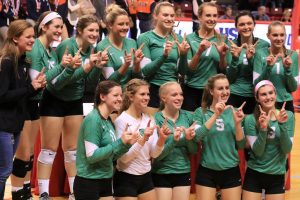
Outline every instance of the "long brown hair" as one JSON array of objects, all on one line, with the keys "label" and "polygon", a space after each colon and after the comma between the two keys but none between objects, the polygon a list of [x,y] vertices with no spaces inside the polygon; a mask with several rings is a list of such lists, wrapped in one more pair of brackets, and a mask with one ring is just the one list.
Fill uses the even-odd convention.
[{"label": "long brown hair", "polygon": [[0,69],[1,71],[2,60],[6,58],[12,59],[14,67],[14,72],[15,70],[16,77],[19,77],[17,68],[18,66],[18,60],[21,55],[18,47],[15,41],[14,40],[15,38],[19,38],[24,32],[26,30],[29,28],[32,28],[32,25],[28,22],[24,20],[16,20],[11,23],[10,24],[7,33],[7,38],[4,44],[4,45],[0,51]]},{"label": "long brown hair", "polygon": [[213,100],[213,96],[211,95],[210,91],[214,89],[215,83],[216,80],[223,79],[227,79],[227,77],[223,74],[219,73],[221,74],[217,74],[209,78],[205,87],[203,91],[201,106],[201,107],[204,113],[205,111],[206,113],[206,109],[211,106]]},{"label": "long brown hair", "polygon": [[121,112],[127,110],[131,104],[130,97],[132,96],[138,91],[139,87],[144,86],[148,86],[149,88],[149,84],[145,81],[140,79],[135,79],[137,78],[130,80],[126,85],[125,90],[123,94],[123,103],[122,105]]}]

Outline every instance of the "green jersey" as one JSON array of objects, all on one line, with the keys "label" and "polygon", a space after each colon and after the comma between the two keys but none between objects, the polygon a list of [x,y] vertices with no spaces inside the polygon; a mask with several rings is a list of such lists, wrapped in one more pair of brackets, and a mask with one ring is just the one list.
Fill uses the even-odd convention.
[{"label": "green jersey", "polygon": [[[39,39],[36,39],[33,45],[32,50],[32,51],[26,53],[26,58],[31,64],[31,68],[30,66],[29,72],[31,79],[34,79],[42,70],[45,66],[45,73],[47,83],[50,83],[53,79],[56,79],[55,81],[57,87],[61,82],[63,77],[61,75],[59,79],[55,78],[57,78],[59,74],[63,72],[64,68],[59,64],[56,53],[51,49],[53,48],[49,48],[48,51],[46,49]],[[31,99],[37,100],[40,100],[42,96],[42,92],[39,92],[36,96]]]},{"label": "green jersey", "polygon": [[[110,47],[108,50],[109,59],[105,66],[103,68],[103,72],[102,72],[104,80],[112,80],[119,83],[123,86],[130,80],[134,78],[138,78],[141,77],[140,73],[134,73],[132,68],[133,66],[133,60],[131,63],[129,67],[129,68],[124,76],[119,73],[118,69],[124,64],[125,60],[124,56],[125,52],[130,53],[132,48],[133,49],[137,49],[137,45],[134,39],[124,38],[123,43],[122,50],[121,50],[117,48],[110,42],[108,37],[107,37],[99,43],[96,47],[97,51],[102,51],[108,47]],[[132,59],[134,58],[132,55]]]},{"label": "green jersey", "polygon": [[[100,75],[101,72],[99,68],[94,67],[89,73],[85,73],[83,67],[84,65],[89,63],[89,57],[91,52],[92,46],[90,46],[87,50],[86,52],[80,52],[82,61],[82,66],[74,70],[75,69],[68,69],[69,74],[70,74],[69,78],[65,80],[64,84],[60,87],[50,87],[49,90],[54,96],[65,101],[69,101],[81,99],[83,96],[85,84],[85,81],[91,79],[99,79]],[[68,54],[75,56],[79,48],[77,43],[75,37],[73,37],[63,41],[56,49],[56,53],[58,57],[58,60],[61,61],[66,49],[67,46],[68,48]]]},{"label": "green jersey", "polygon": [[122,155],[127,152],[130,147],[129,145],[125,145],[120,139],[116,139],[115,129],[111,120],[103,118],[100,114],[97,109],[93,109],[84,119],[80,129],[77,146],[77,154],[76,161],[77,175],[84,178],[93,179],[98,179],[111,178],[113,175],[113,161],[120,157]]},{"label": "green jersey", "polygon": [[[277,102],[291,101],[293,100],[292,96],[292,92],[296,91],[298,84],[299,73],[298,68],[298,56],[297,52],[293,52],[291,56],[292,63],[289,68],[285,68],[283,65],[282,59],[283,58],[279,57],[276,63],[272,66],[268,66],[267,63],[266,58],[270,55],[269,48],[264,48],[257,51],[254,57],[253,74],[253,80],[255,85],[262,80],[269,80],[273,83],[276,88],[277,96]],[[290,50],[287,50],[287,55],[290,55]]]},{"label": "green jersey", "polygon": [[[246,54],[246,50],[247,49],[243,48],[238,58],[233,57],[231,63],[227,69],[227,74],[226,74],[230,83],[230,89],[231,93],[240,96],[249,97],[253,97],[253,59],[247,59]],[[258,41],[257,45],[255,49],[257,51],[265,47],[269,47],[269,43],[267,41],[260,39],[255,38],[254,40]],[[234,43],[239,46],[237,39],[233,40],[233,44]]]},{"label": "green jersey", "polygon": [[205,124],[208,119],[215,113],[208,108],[204,113],[201,108],[195,110],[193,119],[197,122],[196,130],[196,134],[194,140],[198,142],[201,140],[202,142],[202,148],[201,165],[207,168],[220,171],[224,170],[238,166],[239,163],[238,148],[244,148],[246,142],[245,138],[240,141],[236,141],[236,135],[235,126],[233,118],[231,109],[226,109],[216,120],[214,125],[209,129],[206,128]]},{"label": "green jersey", "polygon": [[[198,145],[193,140],[189,141],[186,140],[184,134],[182,134],[180,139],[178,142],[173,140],[173,132],[167,139],[162,152],[158,157],[154,160],[152,168],[152,172],[160,174],[175,174],[186,173],[190,172],[190,168],[189,153],[196,153]],[[183,126],[183,127],[187,128],[191,126],[193,122],[192,119],[192,115],[189,111],[180,110],[179,116],[175,123],[177,127]],[[161,127],[165,119],[161,111],[155,114],[155,120],[157,125]],[[167,121],[167,125],[174,133],[174,125],[173,121],[169,120]]]},{"label": "green jersey", "polygon": [[152,84],[159,86],[167,82],[172,81],[177,81],[179,73],[183,74],[183,70],[184,70],[187,57],[185,56],[179,56],[178,48],[176,43],[173,44],[172,49],[167,58],[163,57],[164,48],[167,40],[172,41],[178,40],[178,42],[182,42],[182,37],[176,34],[176,37],[172,34],[167,35],[167,37],[162,37],[158,35],[152,30],[140,35],[137,42],[139,46],[143,44],[145,45],[142,50],[144,54],[144,58],[141,63],[142,71],[142,75]]},{"label": "green jersey", "polygon": [[[202,89],[204,88],[206,84],[208,79],[212,76],[218,73],[219,68],[220,58],[219,54],[215,46],[213,45],[212,45],[204,51],[201,55],[200,60],[195,70],[188,69],[186,70],[185,79],[185,84],[190,87],[193,88],[198,89]],[[199,37],[198,32],[194,32],[190,34],[188,34],[186,39],[190,46],[190,49],[188,53],[187,58],[188,60],[192,60],[193,56],[197,53],[200,44],[203,39]],[[216,35],[208,39],[209,42],[213,42],[218,43],[220,38]],[[229,51],[227,52],[226,59],[227,63],[230,63],[230,59],[231,57]],[[228,46],[228,41],[229,40],[225,39],[225,42]],[[225,36],[220,36],[223,37]]]},{"label": "green jersey", "polygon": [[291,151],[292,146],[292,142],[294,134],[295,119],[293,114],[291,111],[287,111],[288,117],[288,121],[282,124],[278,123],[278,121],[270,121],[268,130],[262,130],[257,127],[257,123],[253,114],[246,116],[244,126],[247,139],[251,147],[250,157],[248,161],[248,167],[259,172],[269,174],[278,175],[285,174],[286,170],[286,158],[287,154]]}]

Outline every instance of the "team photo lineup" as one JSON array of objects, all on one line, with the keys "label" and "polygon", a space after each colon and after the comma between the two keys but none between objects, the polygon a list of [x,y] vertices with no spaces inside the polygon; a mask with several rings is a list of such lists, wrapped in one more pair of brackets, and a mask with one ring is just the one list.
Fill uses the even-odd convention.
[{"label": "team photo lineup", "polygon": [[[219,5],[214,1],[205,1],[198,4],[193,19],[193,32],[177,34],[174,30],[178,7],[171,1],[137,0],[102,1],[98,0],[29,0],[23,5],[23,0],[1,0],[0,5],[0,200],[4,199],[8,179],[10,179],[11,200],[34,200],[31,185],[33,169],[35,169],[39,200],[50,200],[50,178],[55,158],[60,147],[63,152],[63,163],[60,167],[65,169],[69,191],[67,199],[72,200],[190,200],[191,190],[195,192],[197,200],[262,200],[284,200],[289,162],[288,156],[292,149],[295,129],[294,103],[292,94],[299,88],[299,58],[297,52],[286,47],[287,33],[284,20],[270,21],[267,26],[267,41],[254,34],[257,18],[251,11],[241,10],[232,18],[238,36],[233,40],[216,29],[219,18]],[[36,152],[36,141],[40,141],[40,150]],[[246,164],[241,167],[241,160]],[[72,12],[64,11],[69,8]]]}]

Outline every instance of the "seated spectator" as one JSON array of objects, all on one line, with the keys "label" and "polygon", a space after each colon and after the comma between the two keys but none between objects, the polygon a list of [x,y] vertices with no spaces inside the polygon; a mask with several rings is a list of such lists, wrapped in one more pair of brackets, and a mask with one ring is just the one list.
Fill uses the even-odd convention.
[{"label": "seated spectator", "polygon": [[284,22],[291,22],[291,18],[292,12],[291,14],[291,9],[285,9],[282,15],[281,21]]},{"label": "seated spectator", "polygon": [[270,21],[270,17],[266,14],[266,8],[265,6],[262,6],[258,7],[258,9],[256,13],[255,11],[251,13],[253,14],[253,15],[256,20],[266,21]]},{"label": "seated spectator", "polygon": [[220,15],[220,19],[234,19],[232,7],[230,5],[226,7],[225,14],[221,16]]},{"label": "seated spectator", "polygon": [[182,12],[182,10],[180,6],[176,6],[175,9],[175,16],[178,18],[182,18],[186,16],[184,16],[184,12]]}]

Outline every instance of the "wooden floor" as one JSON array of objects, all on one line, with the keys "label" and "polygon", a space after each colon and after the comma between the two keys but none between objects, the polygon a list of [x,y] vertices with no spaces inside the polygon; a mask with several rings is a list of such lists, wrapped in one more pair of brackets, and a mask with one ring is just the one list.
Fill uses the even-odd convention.
[{"label": "wooden floor", "polygon": [[[296,123],[294,141],[293,147],[291,155],[291,189],[288,191],[286,191],[286,200],[299,200],[300,198],[300,113],[296,113]],[[7,184],[5,195],[5,200],[9,200],[11,199],[10,188],[10,181],[8,181]],[[56,197],[52,199],[55,200],[61,200],[68,199],[65,197]],[[194,200],[196,199],[194,194],[191,194],[190,199],[190,200]],[[34,197],[34,199],[38,199],[38,197]]]}]

